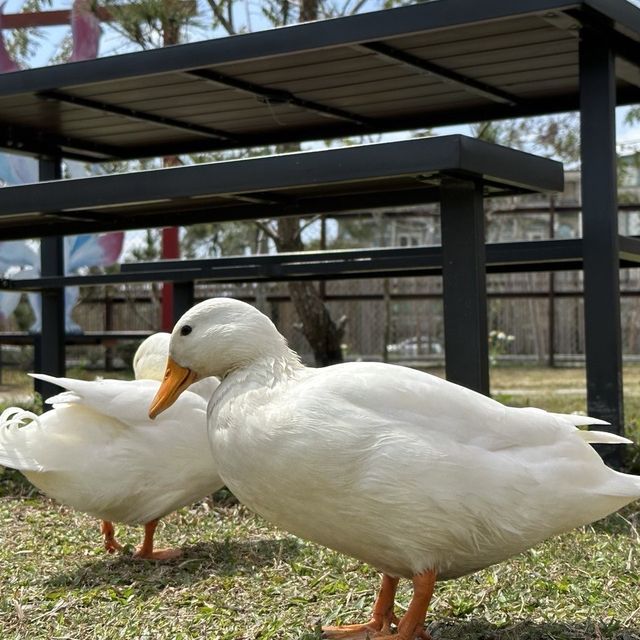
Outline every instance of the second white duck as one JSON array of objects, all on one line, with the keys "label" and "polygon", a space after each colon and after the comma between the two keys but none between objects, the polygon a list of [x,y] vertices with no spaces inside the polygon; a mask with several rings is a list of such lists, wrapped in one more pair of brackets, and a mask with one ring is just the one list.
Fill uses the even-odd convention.
[{"label": "second white duck", "polygon": [[[161,421],[151,422],[147,414],[147,407],[159,388],[158,380],[144,379],[131,381],[107,380],[86,381],[32,374],[38,378],[63,387],[66,391],[48,400],[54,408],[40,416],[15,408],[7,409],[0,417],[0,464],[20,470],[36,487],[55,500],[101,519],[106,549],[111,552],[121,548],[114,536],[113,522],[145,525],[144,541],[134,554],[139,558],[165,560],[181,555],[180,549],[154,549],[153,538],[159,518],[177,509],[201,499],[223,487],[210,450],[206,425],[207,401],[218,381],[203,380],[205,397],[196,393],[188,392]],[[160,377],[166,360],[168,334],[153,338],[138,351],[134,362],[138,376]]]}]

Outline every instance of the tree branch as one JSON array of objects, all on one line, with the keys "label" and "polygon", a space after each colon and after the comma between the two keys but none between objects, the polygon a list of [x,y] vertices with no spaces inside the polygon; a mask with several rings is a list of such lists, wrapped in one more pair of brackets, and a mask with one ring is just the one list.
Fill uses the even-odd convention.
[{"label": "tree branch", "polygon": [[[224,0],[220,0],[219,4],[215,0],[207,0],[212,10],[215,17],[221,25],[227,32],[230,35],[234,35],[235,31],[232,20],[231,7],[231,3]],[[229,13],[225,15],[223,7],[225,4]]]},{"label": "tree branch", "polygon": [[352,15],[358,13],[362,7],[368,0],[358,0],[352,8],[348,10],[348,6],[351,0],[347,0],[343,8],[341,15]]},{"label": "tree branch", "polygon": [[258,220],[253,221],[258,227],[261,230],[269,237],[276,242],[280,239],[277,233],[268,223],[269,222],[265,222]]}]

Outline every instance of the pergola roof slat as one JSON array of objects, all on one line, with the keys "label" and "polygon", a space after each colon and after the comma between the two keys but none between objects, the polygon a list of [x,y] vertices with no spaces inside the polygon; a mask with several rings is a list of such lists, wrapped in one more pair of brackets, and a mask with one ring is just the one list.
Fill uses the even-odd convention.
[{"label": "pergola roof slat", "polygon": [[144,121],[165,127],[184,130],[198,134],[224,140],[237,141],[237,139],[225,132],[184,121],[179,120],[113,104],[104,103],[57,91],[50,90],[42,92],[38,95],[46,100],[68,103],[87,109],[120,116],[137,121]]},{"label": "pergola roof slat", "polygon": [[520,102],[519,98],[500,89],[427,60],[418,57],[413,54],[380,42],[368,42],[360,46],[384,56],[425,72],[431,75],[463,87],[464,89],[495,101],[509,105],[514,105]]}]

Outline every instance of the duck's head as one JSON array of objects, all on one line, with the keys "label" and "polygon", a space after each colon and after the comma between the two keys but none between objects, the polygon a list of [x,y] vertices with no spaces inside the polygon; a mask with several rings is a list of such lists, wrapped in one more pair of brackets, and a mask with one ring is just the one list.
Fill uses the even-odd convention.
[{"label": "duck's head", "polygon": [[136,379],[148,379],[161,381],[164,377],[169,350],[170,338],[170,333],[159,332],[152,335],[147,338],[141,343],[136,352],[133,359],[133,370]]},{"label": "duck's head", "polygon": [[269,318],[250,305],[231,298],[213,298],[197,304],[181,317],[174,327],[170,340],[169,355],[163,381],[152,403],[149,414],[152,419],[173,404],[182,392],[195,381],[208,376],[224,377],[231,371],[248,365],[259,358],[271,355],[276,356],[288,351],[285,339],[281,336]]}]

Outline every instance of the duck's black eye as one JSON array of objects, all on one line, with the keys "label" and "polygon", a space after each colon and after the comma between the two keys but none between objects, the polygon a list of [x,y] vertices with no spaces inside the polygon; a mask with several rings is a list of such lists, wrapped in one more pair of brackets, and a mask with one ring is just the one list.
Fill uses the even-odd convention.
[{"label": "duck's black eye", "polygon": [[188,325],[185,325],[181,327],[180,331],[180,335],[184,336],[189,335],[192,331],[192,327]]}]

